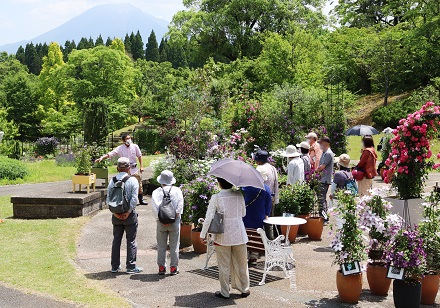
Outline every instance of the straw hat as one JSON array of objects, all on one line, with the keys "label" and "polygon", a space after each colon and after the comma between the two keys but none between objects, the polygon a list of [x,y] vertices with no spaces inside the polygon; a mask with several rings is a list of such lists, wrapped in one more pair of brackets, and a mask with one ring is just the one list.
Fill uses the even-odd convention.
[{"label": "straw hat", "polygon": [[349,155],[347,154],[343,154],[341,155],[335,159],[337,163],[341,166],[346,168],[350,168],[350,160],[351,160]]},{"label": "straw hat", "polygon": [[168,170],[165,170],[161,172],[160,176],[157,177],[157,182],[163,185],[172,185],[176,183],[176,180],[172,172]]},{"label": "straw hat", "polygon": [[291,158],[296,157],[300,157],[301,155],[298,151],[296,147],[293,145],[288,145],[284,153],[283,154],[284,157]]}]

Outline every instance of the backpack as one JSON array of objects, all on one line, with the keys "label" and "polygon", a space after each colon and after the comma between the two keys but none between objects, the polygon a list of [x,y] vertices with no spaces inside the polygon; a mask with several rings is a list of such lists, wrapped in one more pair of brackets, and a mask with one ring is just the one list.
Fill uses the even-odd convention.
[{"label": "backpack", "polygon": [[131,176],[127,175],[118,181],[115,175],[113,179],[114,186],[109,189],[108,195],[108,200],[109,210],[113,213],[119,214],[127,212],[130,210],[130,203],[126,196],[125,187],[125,183]]},{"label": "backpack", "polygon": [[358,189],[357,185],[356,180],[352,179],[354,178],[350,178],[346,181],[345,186],[345,188],[350,191],[353,195],[357,195],[358,193]]},{"label": "backpack", "polygon": [[163,198],[162,202],[159,207],[158,215],[159,221],[163,224],[171,224],[175,222],[176,220],[176,211],[172,203],[171,199],[170,194],[172,187],[171,187],[167,194],[165,191],[166,190],[162,188],[163,194]]}]

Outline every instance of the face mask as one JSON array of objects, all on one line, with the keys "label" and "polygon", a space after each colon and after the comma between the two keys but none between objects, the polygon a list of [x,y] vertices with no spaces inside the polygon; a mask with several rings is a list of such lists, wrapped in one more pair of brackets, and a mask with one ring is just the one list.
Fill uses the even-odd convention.
[{"label": "face mask", "polygon": [[130,146],[132,144],[132,140],[130,139],[129,139],[125,141],[126,146]]}]

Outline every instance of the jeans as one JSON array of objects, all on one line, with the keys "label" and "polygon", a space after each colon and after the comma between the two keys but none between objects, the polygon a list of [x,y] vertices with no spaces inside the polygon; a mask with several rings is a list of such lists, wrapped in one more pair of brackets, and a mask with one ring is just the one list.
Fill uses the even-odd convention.
[{"label": "jeans", "polygon": [[120,220],[113,215],[112,217],[113,231],[113,238],[111,258],[111,263],[112,269],[117,269],[120,265],[120,256],[121,242],[125,231],[126,235],[127,245],[127,249],[126,268],[131,269],[136,267],[136,262],[137,248],[136,237],[138,225],[138,214],[133,211],[126,220]]},{"label": "jeans", "polygon": [[179,259],[180,230],[180,216],[174,223],[166,226],[159,221],[157,221],[157,226],[156,233],[158,254],[157,257],[157,262],[158,266],[162,266],[166,267],[166,253],[168,241],[169,239],[170,255],[170,266],[178,267]]},{"label": "jeans", "polygon": [[326,214],[328,210],[327,200],[327,196],[330,184],[324,183],[320,183],[319,190],[319,196],[320,212],[325,211]]}]

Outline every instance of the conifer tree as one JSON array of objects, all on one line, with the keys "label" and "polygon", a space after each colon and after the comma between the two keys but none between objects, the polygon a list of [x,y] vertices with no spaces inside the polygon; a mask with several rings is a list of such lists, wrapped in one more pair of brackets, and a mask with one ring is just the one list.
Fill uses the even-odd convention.
[{"label": "conifer tree", "polygon": [[157,41],[156,36],[154,32],[154,30],[153,29],[148,39],[148,42],[146,46],[145,59],[149,61],[159,62],[159,50]]}]

